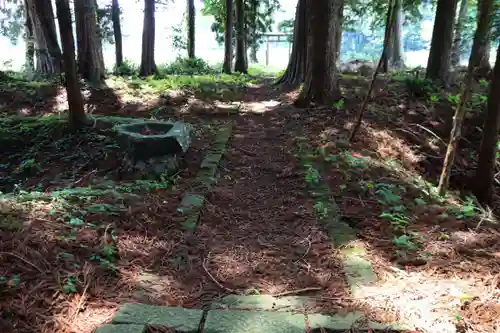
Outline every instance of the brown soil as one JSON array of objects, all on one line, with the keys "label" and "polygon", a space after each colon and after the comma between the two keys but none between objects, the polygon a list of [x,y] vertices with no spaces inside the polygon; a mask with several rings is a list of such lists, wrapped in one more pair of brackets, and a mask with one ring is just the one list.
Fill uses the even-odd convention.
[{"label": "brown soil", "polygon": [[292,128],[284,118],[277,116],[249,117],[238,121],[227,155],[221,165],[219,182],[208,201],[207,206],[195,236],[200,242],[200,255],[206,262],[206,268],[224,287],[225,291],[215,285],[214,294],[220,292],[246,293],[256,291],[267,294],[273,294],[313,287],[320,289],[316,294],[326,297],[338,297],[345,294],[345,285],[343,281],[341,264],[324,230],[315,220],[312,201],[308,198],[308,194],[301,170],[293,155],[293,139]]},{"label": "brown soil", "polygon": [[[12,230],[0,232],[0,277],[6,277],[0,290],[0,332],[87,332],[110,318],[121,303],[130,301],[171,306],[201,307],[223,294],[256,292],[274,294],[299,292],[305,288],[319,288],[308,294],[323,300],[322,312],[335,311],[352,305],[346,300],[346,287],[339,258],[313,213],[314,202],[308,196],[304,176],[294,156],[294,136],[307,136],[316,148],[324,148],[326,156],[345,156],[346,150],[352,160],[368,158],[378,161],[399,161],[405,171],[400,173],[380,165],[360,166],[334,165],[319,158],[317,162],[324,166],[325,178],[335,196],[343,218],[355,229],[370,251],[377,272],[383,278],[398,268],[407,274],[420,273],[425,277],[444,278],[455,277],[472,280],[477,292],[472,299],[462,303],[460,325],[474,332],[495,332],[498,319],[500,262],[499,231],[491,228],[475,228],[474,219],[464,219],[442,208],[431,200],[421,208],[413,200],[423,195],[405,176],[419,176],[435,182],[445,148],[448,105],[444,104],[433,120],[424,101],[413,98],[400,84],[384,90],[389,82],[381,81],[356,141],[349,145],[345,141],[367,84],[366,80],[343,80],[346,91],[345,106],[339,110],[331,108],[297,110],[290,106],[298,91],[279,91],[269,87],[250,87],[244,97],[247,105],[264,100],[277,100],[283,104],[256,115],[251,112],[222,117],[235,123],[234,133],[221,166],[217,185],[209,196],[196,232],[187,237],[176,209],[183,193],[195,175],[204,147],[195,145],[194,152],[174,189],[156,191],[126,204],[127,210],[117,214],[91,213],[84,218],[99,228],[83,227],[75,234],[66,222],[69,217],[49,214],[53,203],[39,204],[5,214],[13,219]],[[420,233],[419,247],[402,256],[393,239],[399,235],[388,220],[380,216],[387,208],[380,202],[375,188],[366,187],[366,182],[405,187],[400,203],[410,208],[411,222],[407,231]],[[460,153],[452,179],[453,189],[467,189],[478,139],[475,127],[481,121],[473,117],[466,122]],[[144,117],[157,105],[157,101],[144,101],[145,107],[121,105],[113,95],[101,90],[99,113]],[[116,270],[89,258],[97,254],[105,258],[104,247],[115,242],[117,250]],[[203,118],[187,113],[183,115],[177,106],[167,109],[162,116],[195,122]],[[61,291],[71,280],[77,293],[67,295]],[[59,170],[65,170],[70,165],[62,164]],[[108,197],[98,203],[108,203]]]}]

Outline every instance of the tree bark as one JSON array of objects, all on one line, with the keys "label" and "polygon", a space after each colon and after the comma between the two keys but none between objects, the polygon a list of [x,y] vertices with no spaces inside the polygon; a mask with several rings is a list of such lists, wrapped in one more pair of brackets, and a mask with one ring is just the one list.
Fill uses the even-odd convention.
[{"label": "tree bark", "polygon": [[302,107],[310,105],[311,103],[330,106],[341,98],[339,82],[339,73],[337,67],[337,50],[336,35],[341,27],[341,15],[343,0],[306,0],[306,6],[308,25],[308,40],[306,73],[304,86],[296,101],[296,106]]},{"label": "tree bark", "polygon": [[444,85],[447,85],[448,75],[449,74],[451,49],[453,41],[453,29],[457,0],[438,0],[430,50],[428,60],[426,74],[426,78],[437,81]]},{"label": "tree bark", "polygon": [[74,41],[72,26],[71,14],[68,0],[56,0],[56,4],[59,27],[63,50],[64,67],[65,75],[65,83],[69,108],[69,123],[71,128],[77,129],[87,124],[87,119],[84,108],[83,98],[81,94],[76,68]]},{"label": "tree bark", "polygon": [[394,19],[392,39],[391,47],[391,66],[394,68],[400,69],[404,67],[403,48],[402,33],[403,13],[402,4],[402,0],[395,0]]},{"label": "tree bark", "polygon": [[493,75],[489,89],[487,104],[487,111],[482,133],[483,135],[478,160],[478,166],[475,183],[476,187],[474,192],[479,202],[486,204],[491,204],[493,197],[493,189],[495,169],[497,158],[497,144],[499,139],[500,121],[500,96],[498,93],[500,90],[500,45],[497,51],[495,66],[493,71]]},{"label": "tree bark", "polygon": [[344,15],[343,17],[344,9],[344,1],[340,1],[342,2],[341,4],[339,18],[340,29],[337,29],[335,33],[335,40],[336,56],[337,62],[336,60],[337,69],[339,65],[340,67],[340,56],[341,52],[342,36],[342,29],[344,21]]},{"label": "tree bark", "polygon": [[462,35],[462,31],[467,20],[468,0],[460,0],[460,7],[459,12],[455,26],[454,39],[451,55],[451,66],[454,67],[458,66],[460,64],[461,54]]},{"label": "tree bark", "polygon": [[142,44],[142,51],[140,71],[140,76],[146,76],[157,73],[157,69],[154,56],[155,48],[155,0],[145,0],[144,19],[143,27]]},{"label": "tree bark", "polygon": [[439,195],[444,195],[448,188],[451,171],[456,153],[458,143],[461,137],[462,124],[465,114],[465,109],[471,93],[471,88],[474,77],[474,71],[479,61],[480,52],[478,52],[484,45],[484,38],[488,36],[488,13],[493,13],[493,0],[482,0],[484,12],[480,15],[477,28],[474,37],[471,54],[469,60],[468,69],[463,90],[462,91],[459,105],[457,106],[455,114],[453,118],[453,125],[441,175],[439,180],[438,191]]},{"label": "tree bark", "polygon": [[25,62],[25,66],[28,71],[33,72],[35,71],[35,65],[34,61],[35,57],[35,41],[34,37],[32,20],[30,17],[30,13],[27,0],[24,1],[26,19],[25,26],[25,35],[26,33],[25,39],[26,45]]},{"label": "tree bark", "polygon": [[[277,80],[276,84],[298,85],[304,81],[306,67],[307,53],[307,44],[308,22],[306,12],[306,0],[298,0],[295,16],[294,31],[293,36],[292,49],[288,65],[283,75]],[[339,34],[341,37],[341,32],[337,32],[337,46],[340,42]]]},{"label": "tree bark", "polygon": [[235,72],[246,73],[248,72],[248,64],[246,42],[244,3],[243,0],[235,0],[236,12],[236,29],[237,37],[236,42],[236,46],[235,69],[234,67]]},{"label": "tree bark", "polygon": [[35,39],[36,70],[44,74],[53,74],[58,73],[61,69],[61,51],[58,43],[52,5],[51,1],[39,0],[27,0],[27,5]]},{"label": "tree bark", "polygon": [[486,77],[491,70],[491,66],[489,61],[491,44],[492,22],[493,17],[494,13],[493,5],[490,0],[478,0],[478,31],[481,25],[481,35],[482,35],[479,47],[476,50],[477,54],[476,61],[474,65],[476,69],[476,74],[480,77]]},{"label": "tree bark", "polygon": [[194,0],[188,0],[187,4],[188,8],[188,57],[192,59],[193,58],[195,57],[195,7]]},{"label": "tree bark", "polygon": [[247,40],[251,40],[252,42],[250,46],[250,61],[253,63],[258,63],[257,53],[259,45],[258,46],[257,33],[258,19],[259,15],[258,11],[259,1],[257,0],[251,0],[250,7],[251,5],[251,17],[249,21],[248,28],[247,27],[248,35]]},{"label": "tree bark", "polygon": [[232,32],[233,30],[233,0],[225,0],[226,12],[225,24],[224,47],[224,54],[223,73],[231,74],[232,70],[233,48],[232,38],[233,38]]},{"label": "tree bark", "polygon": [[98,83],[102,82],[105,76],[104,71],[105,71],[103,59],[101,39],[98,34],[97,17],[95,4],[94,0],[74,0],[75,20],[77,40],[78,66],[78,71],[81,75],[84,78],[91,82]]},{"label": "tree bark", "polygon": [[[393,30],[389,32],[389,30],[393,24],[394,18],[394,8],[393,1],[389,1],[386,16],[384,36],[384,40],[383,44],[385,49],[382,53],[382,69],[381,67],[383,73],[387,73],[389,69],[389,65],[392,52],[392,38],[391,38]],[[386,39],[389,38],[389,40]]]},{"label": "tree bark", "polygon": [[112,14],[111,12],[112,17],[113,27],[115,46],[115,54],[116,58],[115,63],[115,67],[118,68],[122,66],[123,62],[123,47],[121,27],[120,12],[120,8],[118,0],[112,0]]}]

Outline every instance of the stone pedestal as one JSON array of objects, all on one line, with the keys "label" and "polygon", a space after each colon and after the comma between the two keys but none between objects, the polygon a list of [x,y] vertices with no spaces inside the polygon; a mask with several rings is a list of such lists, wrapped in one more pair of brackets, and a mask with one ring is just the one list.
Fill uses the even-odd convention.
[{"label": "stone pedestal", "polygon": [[190,134],[189,125],[181,122],[144,121],[135,123],[126,124],[115,126],[119,142],[127,154],[123,166],[124,171],[141,174],[141,178],[155,179],[163,175],[171,175],[177,172],[183,166],[183,157],[190,145]]}]

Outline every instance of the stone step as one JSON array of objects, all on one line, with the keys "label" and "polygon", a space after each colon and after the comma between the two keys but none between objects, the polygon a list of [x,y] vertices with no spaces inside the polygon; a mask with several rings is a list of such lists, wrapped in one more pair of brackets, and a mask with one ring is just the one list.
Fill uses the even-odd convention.
[{"label": "stone step", "polygon": [[106,324],[101,326],[94,331],[94,333],[146,333],[146,326],[144,325],[139,325],[129,324],[131,325],[123,324]]},{"label": "stone step", "polygon": [[95,333],[145,333],[148,325],[158,326],[172,329],[178,333],[199,333],[202,326],[202,333],[302,333],[345,332],[351,329],[362,332],[370,329],[375,331],[405,332],[414,329],[408,325],[397,323],[383,323],[367,320],[362,312],[352,312],[344,314],[327,315],[307,312],[307,305],[310,300],[309,298],[296,296],[279,298],[266,295],[240,296],[225,296],[218,302],[211,305],[208,310],[186,309],[178,307],[155,306],[142,304],[124,304],[112,321],[112,325],[105,325],[99,328]]},{"label": "stone step", "polygon": [[249,295],[245,296],[235,295],[228,295],[218,301],[211,304],[210,309],[249,310],[278,311],[282,312],[285,311],[304,311],[313,307],[315,303],[315,301],[309,297],[305,296],[292,296],[276,297],[269,295]]},{"label": "stone step", "polygon": [[203,310],[195,309],[188,309],[177,307],[156,306],[143,304],[133,303],[135,304],[126,304],[122,306],[117,314],[112,320],[113,325],[114,324],[156,325],[173,328],[179,332],[186,333],[197,333],[203,316]]}]

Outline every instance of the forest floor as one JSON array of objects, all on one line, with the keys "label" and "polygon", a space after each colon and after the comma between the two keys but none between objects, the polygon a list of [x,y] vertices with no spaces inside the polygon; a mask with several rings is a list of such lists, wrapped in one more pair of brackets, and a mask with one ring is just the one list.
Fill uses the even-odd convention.
[{"label": "forest floor", "polygon": [[[499,193],[491,210],[482,208],[468,195],[480,138],[481,117],[486,89],[484,82],[477,86],[468,112],[459,154],[451,179],[452,190],[446,198],[438,197],[435,186],[443,159],[456,95],[438,90],[416,76],[403,74],[380,78],[361,129],[353,143],[347,140],[355,115],[369,83],[366,78],[346,75],[341,81],[345,99],[328,108],[295,109],[291,103],[299,91],[274,88],[271,77],[236,75],[179,76],[155,80],[136,80],[111,76],[105,87],[84,89],[88,112],[96,121],[93,127],[70,133],[63,115],[67,106],[63,89],[56,84],[13,79],[0,85],[0,196],[0,331],[5,332],[89,332],[114,316],[120,304],[127,302],[201,308],[227,294],[309,295],[320,313],[360,311],[382,323],[403,320],[423,332],[494,332],[500,328],[500,229],[494,216],[500,207]],[[182,120],[192,125],[193,140],[180,173],[147,180],[143,174],[120,172],[125,154],[114,136],[112,125],[144,118]],[[355,231],[379,280],[363,290],[363,296],[354,296],[346,277],[341,244],[332,244],[331,231],[324,224],[331,214],[324,197],[316,196],[309,188],[321,183],[335,202],[337,217]],[[218,169],[217,179],[206,195],[200,219],[194,228],[186,228],[180,202],[196,180],[203,160],[216,145],[221,128],[231,128],[231,135]]]}]

